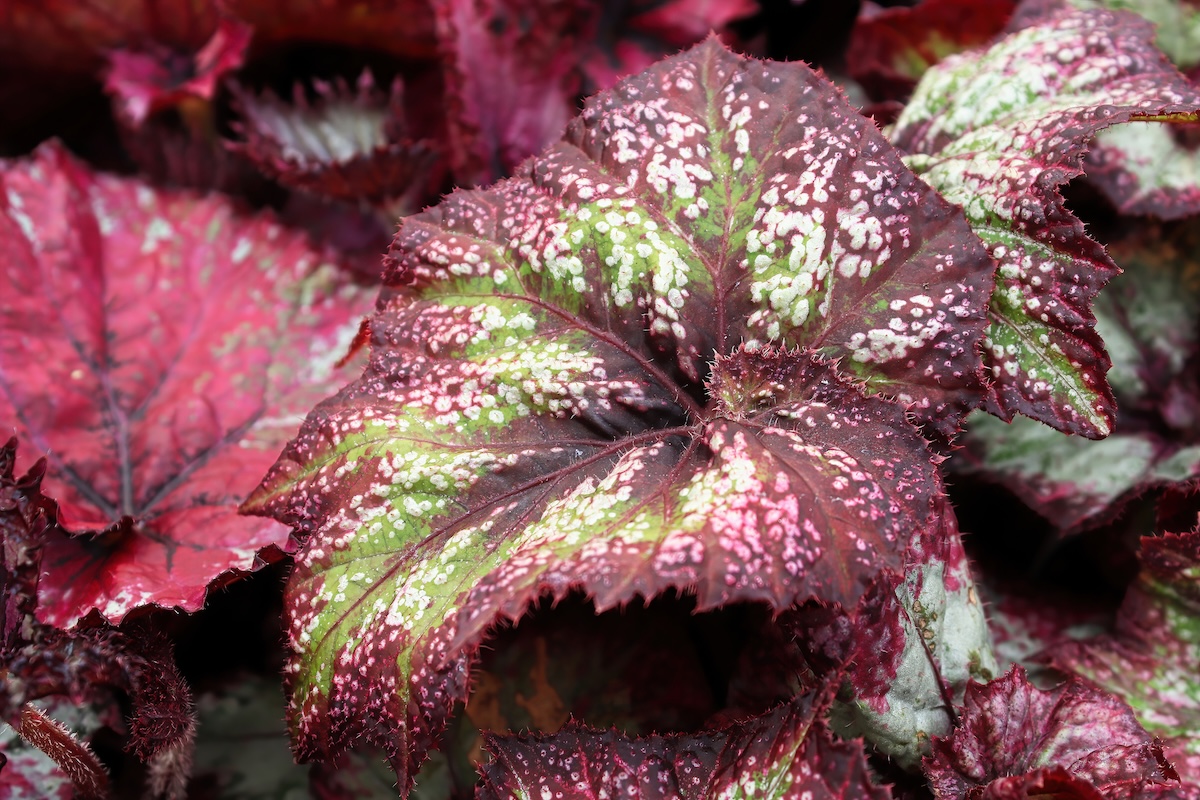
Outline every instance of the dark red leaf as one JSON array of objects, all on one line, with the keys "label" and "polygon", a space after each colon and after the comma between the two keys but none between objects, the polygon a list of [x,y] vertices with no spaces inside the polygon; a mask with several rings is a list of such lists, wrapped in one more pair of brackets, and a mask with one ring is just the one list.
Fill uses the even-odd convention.
[{"label": "dark red leaf", "polygon": [[237,516],[237,505],[276,456],[303,412],[343,380],[331,367],[345,351],[369,302],[365,290],[349,285],[330,267],[323,267],[301,237],[262,219],[238,217],[227,201],[152,190],[133,181],[93,175],[55,146],[6,170],[0,212],[0,288],[10,300],[0,312],[0,418],[11,420],[22,438],[48,457],[45,490],[59,501],[61,522],[77,537],[53,536],[46,548],[39,617],[65,628],[96,607],[111,621],[146,603],[197,609],[211,581],[230,570],[250,570],[262,548],[286,546],[287,530],[276,523]]},{"label": "dark red leaf", "polygon": [[221,0],[222,6],[235,17],[253,26],[257,37],[265,45],[277,45],[300,42],[339,45],[357,51],[377,51],[408,60],[435,57],[433,7],[437,4],[421,0],[400,0],[396,2],[363,2],[359,0]]},{"label": "dark red leaf", "polygon": [[156,45],[182,53],[196,53],[217,32],[219,14],[214,0],[6,0],[0,7],[0,50],[6,59],[26,70],[40,68],[54,72],[87,73],[97,69],[107,53],[120,48]]},{"label": "dark red leaf", "polygon": [[1138,722],[1129,706],[1117,697],[1077,679],[1045,691],[1030,685],[1021,667],[1015,667],[1004,676],[988,684],[972,684],[967,689],[959,726],[950,737],[933,741],[933,754],[925,764],[935,796],[941,800],[977,797],[999,800],[1043,793],[1098,800],[1112,789],[1176,779],[1160,748]]},{"label": "dark red leaf", "polygon": [[1125,597],[1113,633],[1084,641],[1064,644],[1050,653],[1050,662],[1064,671],[1077,673],[1128,701],[1147,730],[1166,740],[1166,753],[1184,779],[1200,785],[1200,676],[1196,668],[1200,658],[1200,532],[1142,538],[1142,572]]}]

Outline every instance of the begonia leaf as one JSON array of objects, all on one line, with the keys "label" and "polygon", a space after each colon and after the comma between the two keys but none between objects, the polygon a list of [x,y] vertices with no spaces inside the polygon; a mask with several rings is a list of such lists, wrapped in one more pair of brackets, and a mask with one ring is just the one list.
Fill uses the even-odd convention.
[{"label": "begonia leaf", "polygon": [[68,697],[73,703],[108,708],[116,701],[113,691],[126,695],[130,712],[127,748],[145,763],[148,794],[152,797],[182,798],[190,768],[194,728],[189,687],[176,666],[169,641],[159,633],[142,628],[124,631],[105,625],[69,632],[37,621],[37,581],[42,577],[45,542],[57,526],[57,505],[41,493],[46,460],[41,458],[21,479],[15,476],[17,443],[15,437],[0,449],[0,550],[3,554],[5,609],[5,637],[0,653],[0,718],[14,727],[26,741],[45,751],[85,793],[108,784],[102,765],[70,730],[31,703],[47,698]]},{"label": "begonia leaf", "polygon": [[986,44],[1004,29],[1016,5],[1016,0],[924,0],[911,7],[901,6],[883,8],[868,0],[862,6],[847,48],[847,67],[849,74],[875,101],[906,100],[925,71],[946,56]]},{"label": "begonia leaf", "polygon": [[[735,601],[765,601],[780,609],[810,596],[850,606],[879,571],[901,568],[909,541],[934,513],[941,490],[932,457],[907,415],[948,422],[977,396],[974,347],[987,291],[987,260],[958,215],[907,173],[869,121],[854,114],[831,86],[801,64],[764,64],[737,58],[713,39],[594,99],[564,140],[492,190],[454,193],[437,208],[403,221],[392,248],[372,332],[372,360],[362,379],[317,408],[244,508],[295,524],[304,545],[288,588],[293,731],[301,757],[329,756],[361,734],[399,754],[402,788],[463,689],[470,654],[493,622],[518,618],[536,597],[582,588],[602,609],[674,588],[695,592],[700,610]],[[849,371],[868,388],[903,396],[906,404],[864,394],[837,371]]]},{"label": "begonia leaf", "polygon": [[1187,115],[1200,107],[1200,95],[1153,45],[1153,29],[1145,20],[1121,11],[1065,12],[1002,39],[987,51],[951,56],[928,71],[892,130],[893,142],[910,153],[907,163],[948,199],[959,204],[999,265],[984,353],[994,383],[989,410],[1006,419],[1019,412],[1071,433],[1099,439],[1113,430],[1116,408],[1104,375],[1109,361],[1093,325],[1091,301],[1117,269],[1101,246],[1086,236],[1082,224],[1065,206],[1057,187],[1080,173],[1082,157],[1091,136],[1108,125],[1142,118]]},{"label": "begonia leaf", "polygon": [[937,800],[957,800],[964,797],[1002,798],[1060,794],[1065,797],[1101,798],[1111,791],[1178,778],[1163,757],[1160,747],[1138,722],[1129,706],[1115,696],[1077,679],[1045,691],[1030,684],[1020,667],[1016,667],[989,684],[972,684],[967,689],[959,725],[949,737],[933,741],[933,754],[926,762],[926,771]]},{"label": "begonia leaf", "polygon": [[708,797],[751,797],[778,800],[803,797],[818,800],[884,800],[891,793],[872,782],[860,742],[834,742],[815,716],[812,701],[807,696],[764,715],[725,729],[697,734],[632,738],[613,730],[594,730],[573,723],[554,735],[489,736],[488,747],[495,759],[483,768],[484,780],[477,796],[482,800],[516,797],[637,797],[646,800],[679,800]]},{"label": "begonia leaf", "polygon": [[1194,230],[1152,231],[1112,244],[1110,251],[1126,268],[1095,302],[1096,330],[1104,339],[1113,364],[1107,378],[1122,408],[1115,433],[1102,442],[1091,443],[1062,435],[1029,419],[1016,419],[1010,424],[981,415],[968,421],[965,456],[952,462],[952,469],[1001,483],[1062,531],[1070,532],[1100,524],[1118,514],[1129,500],[1151,489],[1179,486],[1200,475],[1200,441],[1196,439],[1195,421],[1199,410],[1188,362],[1200,345],[1200,329],[1193,323],[1200,311],[1200,279],[1192,259],[1196,238]]},{"label": "begonia leaf", "polygon": [[1,288],[8,301],[0,312],[0,417],[48,461],[45,491],[59,502],[61,523],[74,537],[55,535],[46,545],[39,617],[66,628],[94,608],[111,621],[146,603],[198,609],[210,582],[229,570],[250,570],[262,548],[286,546],[287,530],[274,522],[237,516],[237,506],[292,433],[301,413],[337,388],[348,373],[333,369],[370,304],[365,290],[349,284],[330,267],[322,267],[302,237],[261,219],[239,217],[227,201],[148,189],[134,181],[93,174],[52,145],[5,170],[0,213]]},{"label": "begonia leaf", "polygon": [[969,681],[987,681],[999,674],[983,610],[952,514],[947,515],[913,542],[902,582],[879,585],[888,591],[877,599],[866,596],[844,635],[848,649],[841,657],[846,674],[838,700],[831,710],[831,724],[842,737],[861,736],[904,768],[915,768],[927,753],[929,739],[949,733],[954,716],[948,704],[961,701]]},{"label": "begonia leaf", "polygon": [[1179,446],[1178,441],[1147,432],[1116,433],[1099,443],[1065,436],[1034,420],[1019,418],[1010,423],[982,414],[968,419],[965,454],[954,467],[961,474],[975,474],[1006,487],[1063,533],[1072,533],[1101,524],[1115,517],[1131,499],[1146,491],[1185,482],[1200,474],[1200,445]]},{"label": "begonia leaf", "polygon": [[237,21],[222,17],[211,39],[195,53],[179,53],[157,43],[150,43],[143,49],[116,49],[108,55],[109,67],[105,80],[105,89],[115,97],[118,111],[135,127],[141,125],[151,114],[166,108],[173,108],[194,100],[211,101],[223,76],[240,67],[251,39],[251,28]]},{"label": "begonia leaf", "polygon": [[1064,644],[1050,653],[1050,660],[1057,668],[1076,673],[1121,697],[1130,704],[1139,720],[1149,732],[1164,739],[1166,754],[1185,781],[1200,784],[1200,675],[1196,669],[1200,661],[1200,531],[1185,534],[1147,537],[1142,540],[1142,571],[1128,592],[1117,619],[1115,632],[1092,639]]},{"label": "begonia leaf", "polygon": [[314,82],[315,100],[308,100],[304,88],[297,84],[290,104],[269,92],[258,96],[245,91],[237,92],[242,119],[239,127],[247,141],[230,145],[250,158],[260,170],[289,186],[340,200],[378,202],[411,197],[410,203],[423,203],[438,185],[443,174],[440,149],[431,139],[409,139],[403,102],[403,83],[397,78],[388,93],[378,91],[371,73],[364,70],[353,90],[344,81]]},{"label": "begonia leaf", "polygon": [[[1085,160],[1086,180],[1109,198],[1121,213],[1150,215],[1165,219],[1176,219],[1200,213],[1200,157],[1196,150],[1196,126],[1192,124],[1143,123],[1119,125],[1099,133]],[[1186,0],[1025,0],[1012,21],[1011,29],[1023,27],[1065,8],[1091,9],[1102,8],[1127,10],[1139,14],[1156,26],[1156,45],[1182,70],[1191,76],[1200,60],[1200,9]]]}]

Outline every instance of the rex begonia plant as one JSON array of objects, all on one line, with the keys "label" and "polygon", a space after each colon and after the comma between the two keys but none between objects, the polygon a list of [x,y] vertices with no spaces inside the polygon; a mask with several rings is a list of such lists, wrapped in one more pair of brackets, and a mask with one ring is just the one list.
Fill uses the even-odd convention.
[{"label": "rex begonia plant", "polygon": [[[1196,627],[1200,622],[1199,335],[1189,222],[1134,224],[1130,212],[1186,218],[1191,188],[1131,201],[1130,126],[1187,126],[1200,114],[1200,92],[1158,48],[1152,23],[1104,3],[990,3],[981,17],[954,0],[883,9],[870,3],[850,29],[815,2],[788,11],[828,25],[848,44],[824,71],[771,58],[779,9],[736,0],[636,3],[438,0],[383,4],[15,0],[0,4],[0,75],[24,65],[106,102],[106,122],[83,134],[30,105],[5,136],[0,189],[0,422],[0,593],[3,597],[0,797],[815,798],[1200,797]],[[1041,624],[1034,647],[998,649],[984,599],[1047,581],[1055,555],[1088,545],[1118,561],[1140,523],[1141,572],[1097,567],[1078,594],[1105,597],[1116,622],[1092,636]],[[1003,552],[1030,547],[1013,496],[1042,515],[1035,568],[1014,579]],[[1087,172],[1098,192],[1079,201],[1063,185]],[[1087,151],[1103,128],[1125,125],[1095,153]],[[948,15],[972,19],[967,29],[926,24]]]}]

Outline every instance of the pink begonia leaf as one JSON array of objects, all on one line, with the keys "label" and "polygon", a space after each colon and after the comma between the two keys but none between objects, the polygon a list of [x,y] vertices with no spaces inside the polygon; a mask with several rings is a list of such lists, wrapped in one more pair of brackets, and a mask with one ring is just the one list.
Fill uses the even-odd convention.
[{"label": "pink begonia leaf", "polygon": [[217,32],[220,15],[215,0],[6,0],[0,7],[0,58],[26,70],[39,69],[75,74],[91,73],[99,68],[110,51],[126,47],[138,48],[153,44],[182,53],[195,53]]},{"label": "pink begonia leaf", "polygon": [[1178,779],[1158,745],[1139,723],[1131,709],[1121,699],[1077,678],[1046,691],[1031,685],[1020,666],[988,684],[972,684],[968,687],[958,726],[949,737],[933,741],[933,753],[924,764],[935,796],[940,800],[957,800],[964,797],[998,798],[1021,797],[1041,786],[1060,785],[1065,796],[1101,798],[1114,789]]},{"label": "pink begonia leaf", "polygon": [[875,101],[906,100],[925,71],[946,56],[986,44],[1004,29],[1016,5],[1016,0],[925,0],[912,7],[899,6],[883,8],[867,0],[862,6],[848,45],[847,71]]},{"label": "pink begonia leaf", "polygon": [[297,85],[290,103],[269,92],[257,96],[244,90],[236,93],[242,121],[236,125],[247,141],[229,145],[252,160],[260,170],[288,186],[343,201],[420,205],[439,187],[445,170],[440,146],[431,139],[410,139],[403,102],[403,84],[398,77],[387,94],[378,90],[370,72],[364,71],[352,90],[344,81],[314,83],[315,100],[308,100],[303,86]]},{"label": "pink begonia leaf", "polygon": [[45,491],[59,502],[62,525],[76,536],[53,536],[46,546],[38,614],[46,622],[67,628],[94,608],[114,622],[145,603],[199,609],[209,583],[226,572],[254,568],[260,549],[286,547],[287,529],[277,523],[238,516],[237,507],[288,439],[303,412],[339,386],[351,372],[333,369],[370,304],[366,290],[349,284],[331,267],[323,267],[302,238],[263,219],[239,217],[226,200],[153,190],[134,181],[92,174],[55,145],[7,168],[0,208],[0,288],[10,300],[0,312],[0,415],[33,450],[49,459]]},{"label": "pink begonia leaf", "polygon": [[1080,675],[1125,699],[1149,732],[1164,739],[1166,753],[1183,779],[1200,785],[1200,651],[1200,532],[1142,538],[1142,571],[1128,591],[1112,633],[1087,640],[1063,644],[1050,653],[1050,663],[1059,668]]},{"label": "pink begonia leaf", "polygon": [[723,0],[652,2],[645,0],[610,9],[588,0],[441,0],[434,4],[447,93],[447,120],[451,166],[458,185],[482,185],[510,174],[518,164],[560,136],[568,120],[577,114],[580,95],[611,87],[619,78],[641,71],[663,57],[700,41],[707,33],[757,9],[752,0]]},{"label": "pink begonia leaf", "polygon": [[210,40],[195,53],[181,53],[156,43],[150,43],[143,49],[118,49],[109,53],[109,66],[105,80],[105,89],[114,96],[119,113],[134,127],[141,125],[151,114],[166,108],[174,108],[194,100],[208,101],[212,99],[222,78],[241,66],[251,39],[252,31],[246,24],[223,17]]},{"label": "pink begonia leaf", "polygon": [[[987,292],[988,264],[961,217],[908,174],[869,121],[854,114],[830,85],[802,64],[764,64],[738,58],[713,39],[594,99],[562,141],[490,191],[458,192],[430,211],[404,220],[390,253],[372,336],[372,361],[362,378],[316,410],[244,508],[294,524],[305,540],[287,591],[293,728],[300,757],[328,757],[362,735],[399,754],[402,788],[464,688],[470,655],[496,620],[518,618],[535,598],[583,588],[601,609],[676,587],[696,594],[701,610],[734,601],[765,601],[780,609],[811,596],[850,606],[878,571],[900,568],[911,537],[935,512],[941,488],[931,454],[908,416],[948,421],[977,394],[975,345]],[[906,405],[860,392],[862,386],[908,396]]]},{"label": "pink begonia leaf", "polygon": [[[1192,124],[1144,123],[1121,125],[1100,133],[1084,160],[1087,180],[1109,198],[1121,213],[1155,216],[1164,219],[1176,219],[1200,213],[1200,154],[1197,150],[1197,126]],[[1187,0],[1026,0],[1019,8],[1010,25],[1011,30],[1023,28],[1065,8],[1093,9],[1098,8],[1125,9],[1136,13],[1156,25],[1156,45],[1182,70],[1190,75],[1200,61],[1200,8]]]},{"label": "pink begonia leaf", "polygon": [[636,797],[642,800],[680,800],[713,797],[752,797],[774,800],[803,797],[818,800],[883,800],[891,796],[887,789],[872,782],[861,742],[834,742],[816,716],[822,708],[807,695],[766,714],[723,729],[693,734],[634,738],[613,730],[596,730],[572,723],[556,734],[490,735],[487,746],[494,759],[483,768],[483,784],[477,795],[481,800],[498,800],[511,797]]},{"label": "pink begonia leaf", "polygon": [[950,464],[953,469],[1000,483],[1065,533],[1105,523],[1120,513],[1130,500],[1149,491],[1186,486],[1200,476],[1200,441],[1196,437],[1200,406],[1191,360],[1200,348],[1200,333],[1193,322],[1200,313],[1200,277],[1192,257],[1200,237],[1194,227],[1167,232],[1156,229],[1113,243],[1108,250],[1125,269],[1095,302],[1096,330],[1104,339],[1113,363],[1107,379],[1122,407],[1115,433],[1100,443],[1064,436],[1030,419],[1016,419],[1010,424],[982,415],[969,421],[964,454]]},{"label": "pink begonia leaf", "polygon": [[1115,422],[1115,405],[1104,375],[1109,363],[1092,317],[1091,301],[1118,269],[1099,244],[1087,237],[1079,220],[1065,206],[1058,187],[1081,173],[1082,157],[1091,136],[1106,126],[1135,119],[1176,115],[1183,119],[1200,107],[1200,94],[1153,45],[1153,27],[1133,14],[1102,11],[1071,11],[1005,37],[986,51],[952,56],[927,71],[892,132],[893,142],[911,154],[906,162],[946,198],[960,205],[998,264],[997,283],[990,307],[984,356],[994,382],[988,410],[1008,420],[1019,412],[1064,431],[1099,439],[1111,433]]}]

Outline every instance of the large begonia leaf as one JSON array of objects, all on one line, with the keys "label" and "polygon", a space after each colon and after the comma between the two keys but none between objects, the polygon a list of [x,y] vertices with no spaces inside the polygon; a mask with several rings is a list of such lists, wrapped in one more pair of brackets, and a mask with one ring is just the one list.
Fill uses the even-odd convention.
[{"label": "large begonia leaf", "polygon": [[516,165],[560,136],[568,120],[576,115],[581,94],[611,87],[619,78],[641,71],[660,58],[696,43],[712,30],[720,30],[733,19],[752,13],[757,6],[750,0],[733,0],[648,2],[643,0],[611,7],[591,0],[440,0],[434,5],[448,97],[447,121],[452,169],[459,185],[480,185],[511,174]]},{"label": "large begonia leaf", "polygon": [[1200,313],[1200,278],[1193,261],[1196,231],[1182,228],[1174,231],[1155,230],[1111,245],[1110,252],[1126,267],[1095,303],[1096,330],[1103,338],[1113,362],[1107,378],[1121,406],[1116,432],[1101,443],[1064,436],[1030,419],[1016,419],[1010,424],[982,415],[968,421],[965,456],[952,462],[955,469],[1001,483],[1063,532],[1101,524],[1121,511],[1127,501],[1150,489],[1179,485],[1200,476],[1200,442],[1196,437],[1200,406],[1189,361],[1200,345],[1200,333],[1194,321]]},{"label": "large begonia leaf", "polygon": [[[1200,212],[1200,160],[1196,148],[1196,126],[1164,123],[1123,124],[1099,133],[1085,160],[1088,182],[1101,190],[1122,213],[1150,215],[1166,219],[1182,218]],[[1194,71],[1200,60],[1200,8],[1187,0],[1025,0],[1012,21],[1012,28],[1024,27],[1065,8],[1092,9],[1101,8],[1129,10],[1136,13],[1156,25],[1156,43],[1178,67],[1194,79]]]},{"label": "large begonia leaf", "polygon": [[912,7],[900,6],[883,8],[868,0],[862,6],[848,45],[847,70],[874,101],[906,100],[925,70],[946,56],[986,44],[1004,29],[1016,5],[1016,0],[924,0]]},{"label": "large begonia leaf", "polygon": [[592,730],[573,723],[555,735],[491,736],[488,746],[495,759],[484,767],[479,799],[563,797],[636,797],[645,800],[679,800],[710,797],[835,800],[885,800],[891,793],[872,782],[860,742],[834,742],[817,718],[811,697],[803,697],[764,715],[726,729],[690,735],[629,737],[615,731]]},{"label": "large begonia leaf", "polygon": [[1142,118],[1185,117],[1200,106],[1200,95],[1154,46],[1152,25],[1123,11],[1066,12],[1004,38],[987,51],[951,56],[928,71],[893,129],[892,140],[911,154],[907,163],[949,200],[959,203],[998,264],[997,282],[989,311],[990,325],[983,352],[994,382],[990,410],[1006,419],[1019,412],[1066,431],[1098,439],[1113,431],[1115,407],[1105,376],[1109,362],[1095,328],[1090,303],[1116,271],[1115,265],[1064,204],[1057,187],[1079,173],[1088,139],[1105,126]]},{"label": "large begonia leaf", "polygon": [[1142,539],[1142,570],[1125,597],[1113,633],[1088,640],[1065,644],[1051,652],[1051,663],[1062,669],[1074,672],[1126,699],[1147,731],[1164,739],[1166,752],[1183,779],[1200,784],[1200,638],[1200,531]]},{"label": "large begonia leaf", "polygon": [[958,727],[951,736],[935,741],[925,768],[937,800],[957,800],[964,797],[996,799],[1043,795],[1100,799],[1110,792],[1135,789],[1176,778],[1160,747],[1138,722],[1130,708],[1122,700],[1076,678],[1046,691],[1032,685],[1018,666],[990,684],[973,684],[968,688]]},{"label": "large begonia leaf", "polygon": [[39,616],[65,628],[94,608],[113,621],[144,603],[198,609],[209,583],[228,570],[251,570],[261,548],[285,546],[288,531],[274,522],[237,516],[237,507],[279,452],[305,410],[340,386],[346,373],[334,369],[370,303],[364,290],[349,284],[330,267],[323,267],[304,239],[265,220],[239,217],[223,199],[154,191],[134,181],[92,174],[57,147],[46,147],[28,160],[8,165],[0,199],[0,286],[7,301],[0,313],[0,418],[48,460],[47,493],[59,502],[63,526],[73,533],[100,532],[99,536],[54,537],[46,546]]},{"label": "large begonia leaf", "polygon": [[[901,568],[907,543],[934,513],[941,488],[929,453],[907,414],[946,421],[977,396],[974,345],[987,289],[988,264],[961,217],[908,174],[869,121],[854,114],[831,86],[801,64],[763,64],[738,58],[712,40],[595,99],[558,145],[488,192],[457,192],[435,209],[401,222],[372,331],[372,361],[361,379],[315,411],[245,508],[293,523],[306,539],[288,588],[293,722],[300,756],[327,755],[362,733],[417,762],[463,687],[469,652],[496,619],[517,618],[536,597],[583,587],[601,609],[674,586],[696,592],[700,609],[738,600],[766,601],[780,609],[808,596],[851,605],[878,571]],[[803,346],[832,357],[872,388],[906,397],[907,406],[864,394]]]}]

